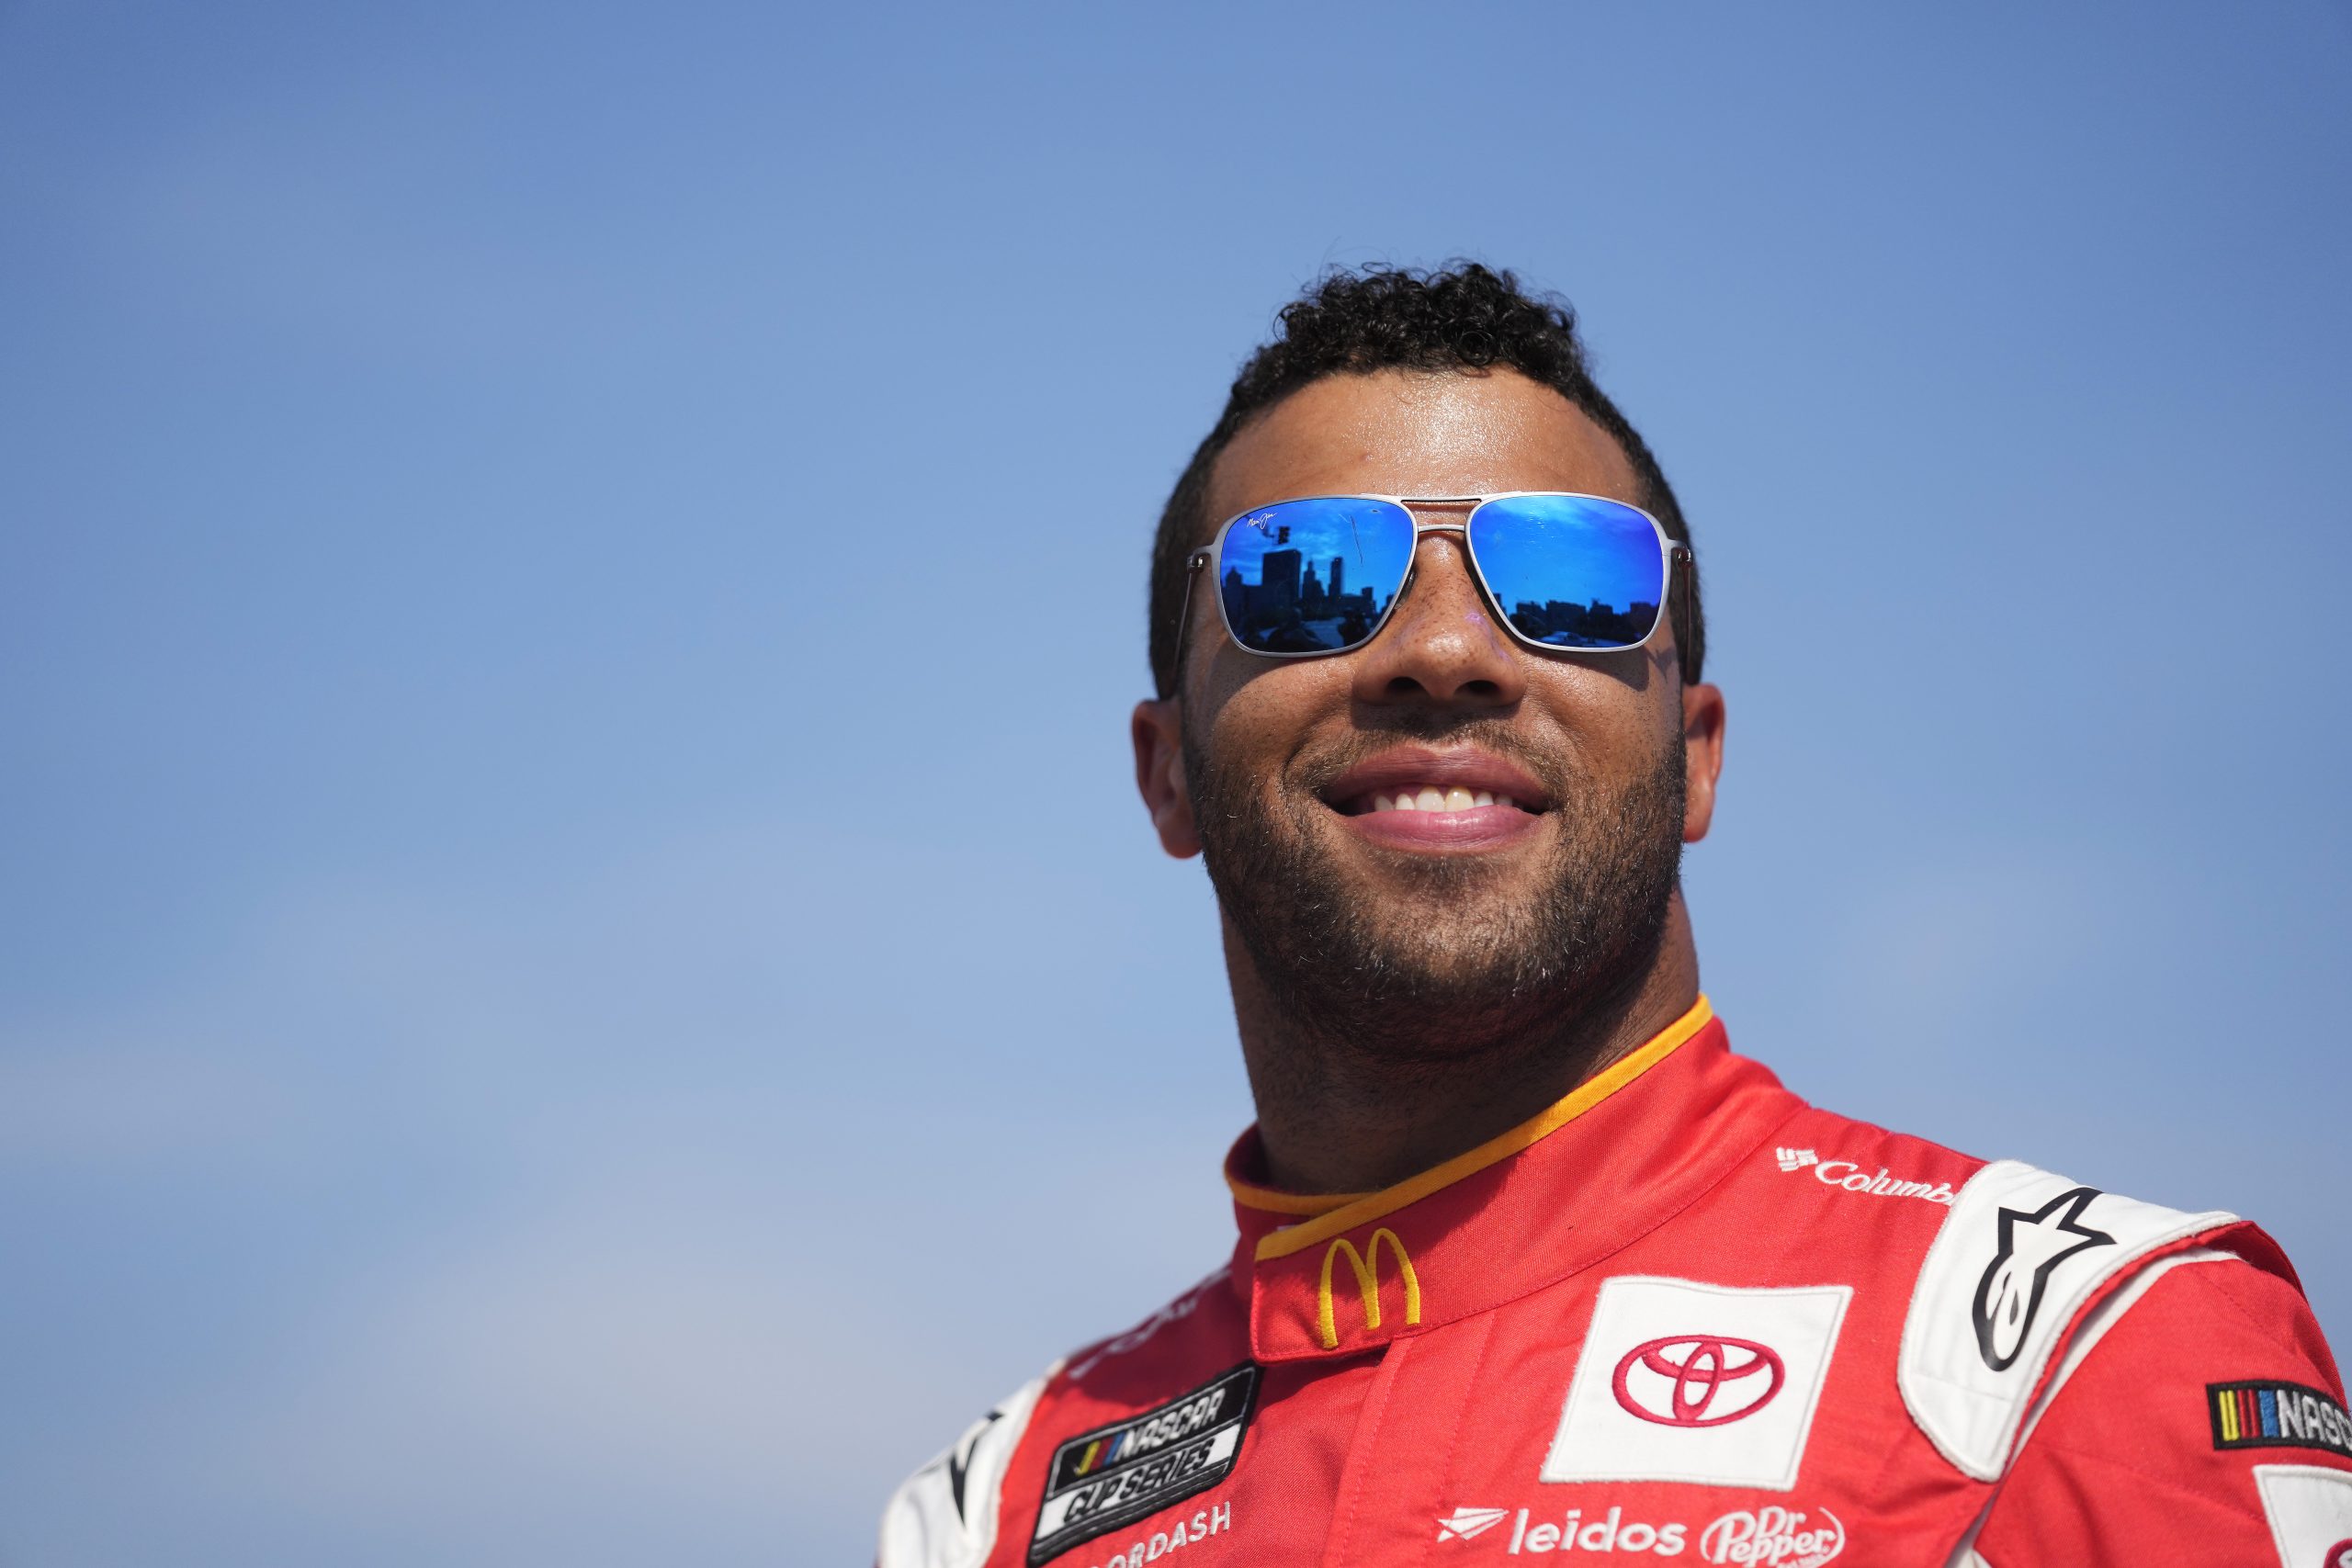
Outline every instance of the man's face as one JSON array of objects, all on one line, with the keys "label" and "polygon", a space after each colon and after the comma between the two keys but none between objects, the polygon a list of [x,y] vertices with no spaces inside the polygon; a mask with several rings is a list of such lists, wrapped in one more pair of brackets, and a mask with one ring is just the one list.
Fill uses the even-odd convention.
[{"label": "man's face", "polygon": [[[1675,885],[1680,842],[1704,834],[1720,754],[1721,701],[1711,687],[1682,687],[1669,627],[1643,649],[1610,654],[1545,653],[1517,644],[1485,607],[1456,535],[1420,539],[1413,581],[1378,636],[1363,649],[1328,658],[1273,660],[1239,651],[1223,633],[1206,575],[1195,582],[1179,698],[1137,710],[1139,782],[1170,853],[1204,852],[1227,919],[1275,1000],[1308,1022],[1429,1044],[1432,1023],[1464,1047],[1608,995],[1654,956]],[[1329,377],[1293,394],[1242,430],[1216,463],[1206,512],[1215,520],[1290,496],[1356,493],[1458,497],[1519,490],[1587,492],[1639,503],[1631,467],[1614,443],[1564,398],[1516,373],[1478,375],[1391,372]],[[1440,809],[1397,811],[1404,794]],[[1460,522],[1458,511],[1425,513],[1425,520]]]}]

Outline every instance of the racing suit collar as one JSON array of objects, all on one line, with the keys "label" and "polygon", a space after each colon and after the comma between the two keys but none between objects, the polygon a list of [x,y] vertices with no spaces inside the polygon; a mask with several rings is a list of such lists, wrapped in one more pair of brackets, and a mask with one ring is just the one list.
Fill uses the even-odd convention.
[{"label": "racing suit collar", "polygon": [[1264,1188],[1240,1174],[1258,1168],[1257,1128],[1246,1131],[1227,1159],[1238,1231],[1232,1279],[1249,1305],[1253,1353],[1260,1362],[1351,1355],[1495,1307],[1595,1265],[1690,1202],[1802,1106],[1762,1066],[1730,1054],[1724,1031],[1703,997],[1668,1028],[1529,1121],[1478,1146],[1379,1192],[1308,1197]]}]

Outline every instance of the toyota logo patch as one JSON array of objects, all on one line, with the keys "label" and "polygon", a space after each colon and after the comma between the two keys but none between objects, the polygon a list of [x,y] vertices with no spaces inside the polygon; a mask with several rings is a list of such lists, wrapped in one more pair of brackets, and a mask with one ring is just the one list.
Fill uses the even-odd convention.
[{"label": "toyota logo patch", "polygon": [[1671,1427],[1709,1427],[1738,1420],[1762,1408],[1780,1392],[1786,1376],[1781,1358],[1769,1347],[1752,1340],[1726,1337],[1680,1336],[1657,1338],[1633,1348],[1616,1365],[1612,1384],[1615,1400],[1625,1411],[1645,1420]]}]

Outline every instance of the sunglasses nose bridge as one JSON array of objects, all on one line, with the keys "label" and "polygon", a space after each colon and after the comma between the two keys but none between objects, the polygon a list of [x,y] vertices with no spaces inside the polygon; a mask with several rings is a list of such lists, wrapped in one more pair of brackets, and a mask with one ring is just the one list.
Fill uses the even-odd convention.
[{"label": "sunglasses nose bridge", "polygon": [[[1464,587],[1483,606],[1488,604],[1485,585],[1471,551],[1466,519],[1430,524],[1417,517],[1415,536],[1405,581],[1399,591],[1400,601],[1409,598],[1422,573],[1423,547],[1438,541],[1452,547],[1453,562],[1450,570],[1459,574]],[[1407,613],[1409,605],[1400,602],[1396,613],[1401,615]],[[1442,562],[1448,552],[1442,549],[1438,553]],[[1440,565],[1441,571],[1450,569]]]},{"label": "sunglasses nose bridge", "polygon": [[1351,679],[1358,699],[1368,703],[1430,702],[1509,705],[1525,694],[1525,673],[1510,636],[1499,621],[1469,552],[1465,530],[1459,523],[1418,528],[1412,559],[1393,612],[1378,632],[1357,650]]},{"label": "sunglasses nose bridge", "polygon": [[[1465,595],[1484,614],[1491,615],[1494,610],[1484,579],[1471,551],[1467,519],[1458,511],[1450,520],[1433,522],[1416,515],[1413,544],[1396,592],[1394,610],[1382,626],[1380,636],[1385,638],[1401,623],[1436,607],[1428,601]],[[1411,502],[1417,508],[1428,503]],[[1423,558],[1433,553],[1436,559]]]}]

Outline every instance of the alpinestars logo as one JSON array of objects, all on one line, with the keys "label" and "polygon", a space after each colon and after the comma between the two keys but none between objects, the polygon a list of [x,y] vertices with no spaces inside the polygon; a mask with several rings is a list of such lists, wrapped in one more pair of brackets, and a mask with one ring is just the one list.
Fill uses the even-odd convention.
[{"label": "alpinestars logo", "polygon": [[973,1455],[980,1439],[996,1422],[1003,1417],[1001,1409],[991,1409],[979,1426],[976,1427],[966,1438],[954,1447],[947,1457],[952,1498],[958,1517],[969,1528],[971,1520],[966,1506],[966,1484]]},{"label": "alpinestars logo", "polygon": [[1981,1354],[1988,1369],[2003,1372],[2018,1359],[2040,1306],[2051,1274],[2066,1259],[2089,1247],[2114,1245],[2113,1235],[2080,1224],[2083,1212],[2101,1192],[2079,1186],[2055,1197],[2030,1214],[2005,1207],[1998,1210],[1996,1250],[1981,1279],[1971,1312]]},{"label": "alpinestars logo", "polygon": [[1509,1515],[1509,1509],[1457,1506],[1452,1515],[1438,1520],[1438,1541],[1474,1539],[1502,1522]]},{"label": "alpinestars logo", "polygon": [[1780,1168],[1785,1174],[1818,1163],[1818,1156],[1815,1150],[1781,1147],[1776,1150],[1776,1157]]}]

